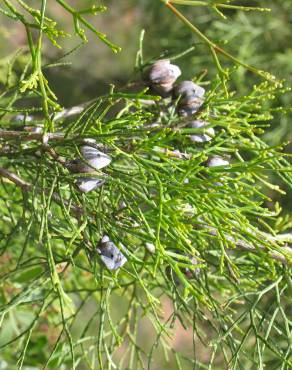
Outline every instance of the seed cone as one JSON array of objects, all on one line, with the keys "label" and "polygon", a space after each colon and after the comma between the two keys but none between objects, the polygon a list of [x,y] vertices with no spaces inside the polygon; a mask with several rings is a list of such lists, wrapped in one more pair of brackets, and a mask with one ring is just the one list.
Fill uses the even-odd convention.
[{"label": "seed cone", "polygon": [[[215,134],[215,130],[211,127],[205,129],[203,133],[193,134],[190,137],[191,141],[198,143],[206,142],[211,141]],[[204,127],[209,125],[209,123],[205,121],[201,120],[193,120],[195,121],[191,121],[189,125],[190,128],[204,128]]]},{"label": "seed cone", "polygon": [[174,100],[178,100],[177,107],[177,111],[179,115],[184,116],[190,116],[196,113],[200,108],[203,104],[204,101],[205,89],[196,84],[191,81],[183,81],[176,85],[175,85],[172,92],[172,96]]},{"label": "seed cone", "polygon": [[67,163],[67,166],[70,171],[74,173],[91,173],[101,169],[109,165],[111,161],[111,157],[104,153],[90,146],[85,145],[80,149],[83,159],[75,159]]},{"label": "seed cone", "polygon": [[116,270],[124,265],[127,261],[127,259],[123,254],[109,238],[109,237],[105,235],[101,240],[97,249],[101,256],[102,261],[109,270]]},{"label": "seed cone", "polygon": [[154,63],[144,74],[143,78],[146,84],[156,93],[163,97],[166,97],[170,95],[174,83],[181,74],[181,71],[179,67],[170,63],[170,61],[166,59],[162,59],[164,60],[159,60]]},{"label": "seed cone", "polygon": [[91,191],[103,185],[104,184],[104,180],[96,178],[82,177],[81,177],[77,179],[76,184],[76,185],[80,191],[86,193]]},{"label": "seed cone", "polygon": [[81,153],[85,160],[92,167],[96,170],[98,170],[105,167],[109,165],[111,161],[111,158],[106,154],[90,146],[85,145],[81,149]]},{"label": "seed cone", "polygon": [[183,81],[174,86],[173,92],[173,96],[175,99],[180,98],[179,102],[183,105],[185,104],[189,104],[193,99],[202,98],[204,97],[205,93],[205,89],[191,81]]},{"label": "seed cone", "polygon": [[21,114],[17,114],[17,115],[12,117],[10,120],[12,122],[29,122],[33,121],[33,117],[29,115]]},{"label": "seed cone", "polygon": [[230,164],[229,161],[225,159],[220,156],[213,156],[208,160],[207,165],[209,167],[226,166],[228,166]]},{"label": "seed cone", "polygon": [[155,245],[152,243],[147,242],[146,241],[145,246],[149,253],[154,254],[156,249]]}]

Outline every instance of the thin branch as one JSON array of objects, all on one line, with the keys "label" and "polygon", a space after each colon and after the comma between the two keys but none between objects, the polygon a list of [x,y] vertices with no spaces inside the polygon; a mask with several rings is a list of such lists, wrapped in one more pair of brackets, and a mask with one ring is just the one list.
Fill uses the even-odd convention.
[{"label": "thin branch", "polygon": [[[60,163],[63,164],[66,162],[64,160],[60,160],[60,158],[48,145],[48,141],[57,141],[61,142],[65,140],[65,134],[57,132],[55,133],[30,133],[22,131],[16,131],[0,130],[0,139],[20,139],[26,141],[35,140],[40,141],[44,144],[43,147],[50,155]],[[164,154],[170,157],[181,159],[191,159],[191,154],[181,152],[178,150],[173,151],[166,148],[156,147],[156,151]],[[87,144],[97,149],[105,151],[109,151],[109,148],[106,148],[103,144],[93,143],[90,138],[82,138],[74,136],[75,137],[67,137],[66,140],[70,139],[74,141],[77,140],[84,144]],[[155,122],[151,124],[146,125],[145,128],[151,128],[155,129],[159,124]]]},{"label": "thin branch", "polygon": [[245,68],[253,73],[262,77],[271,82],[276,82],[275,77],[268,73],[258,69],[243,62],[232,55],[225,50],[221,48],[212,41],[184,16],[177,8],[172,5],[170,0],[161,0],[165,5],[171,11],[188,27],[194,32],[199,39],[203,41],[206,45],[210,47],[211,51],[213,50],[215,53],[219,53],[237,65],[241,66]]},{"label": "thin branch", "polygon": [[[237,239],[230,235],[225,234],[224,236],[226,240],[230,241],[232,243],[239,249],[250,252],[256,253],[258,249],[265,251],[267,251],[267,247],[260,245],[257,247],[241,239]],[[288,255],[290,257],[287,257],[279,252],[273,251],[268,251],[270,256],[272,258],[286,265],[292,265],[292,248],[286,245],[281,247],[283,253]],[[292,239],[292,234],[280,234],[276,236],[272,236],[265,233],[266,238],[271,241],[278,242],[280,241]],[[219,232],[215,228],[207,227],[209,234],[215,236],[219,236]]]},{"label": "thin branch", "polygon": [[18,176],[11,172],[5,169],[0,167],[0,176],[7,178],[11,181],[16,185],[20,187],[24,191],[28,191],[32,189],[32,185],[28,183],[22,179]]},{"label": "thin branch", "polygon": [[[0,176],[1,176],[8,179],[23,190],[24,192],[28,192],[33,190],[34,188],[38,193],[42,193],[42,189],[34,186],[13,173],[5,169],[0,167]],[[84,212],[82,208],[82,207],[77,206],[72,204],[65,200],[62,200],[60,196],[57,194],[53,193],[52,198],[55,202],[59,204],[59,205],[64,204],[67,206],[70,206],[70,210],[73,211],[74,214],[78,216]],[[50,190],[46,189],[45,188],[45,193],[48,194],[50,193]]]},{"label": "thin branch", "polygon": [[[58,121],[62,119],[65,119],[72,116],[77,115],[81,113],[93,103],[97,100],[93,99],[89,101],[82,104],[65,109],[55,115],[53,119],[54,122]],[[153,100],[139,99],[137,99],[140,103],[147,106],[151,106],[157,104],[157,102]]]},{"label": "thin branch", "polygon": [[96,99],[92,99],[94,100],[91,100],[82,104],[65,109],[55,115],[53,119],[54,122],[59,120],[67,118],[81,113],[95,101],[96,101]]},{"label": "thin branch", "polygon": [[[33,189],[33,185],[25,181],[18,176],[3,168],[0,168],[0,176],[7,178],[24,191],[30,191]],[[265,246],[261,245],[256,248],[256,247],[249,243],[241,239],[235,239],[233,236],[225,234],[225,238],[232,243],[239,249],[250,252],[256,253],[258,248],[264,251],[268,250]],[[273,251],[269,251],[269,255],[274,259],[286,265],[290,265],[291,263],[290,258],[285,256],[279,252]],[[276,242],[290,240],[292,240],[292,234],[286,233],[288,234],[281,234],[273,236],[266,234],[265,235],[268,240]],[[83,213],[83,209],[75,205],[70,205],[72,210],[75,214],[79,215]],[[289,256],[292,256],[292,248],[286,245],[281,247],[282,251]],[[207,227],[210,235],[219,236],[218,232],[215,228]],[[52,199],[57,203],[61,205],[62,201],[59,195],[53,194]],[[36,188],[37,192],[41,192],[41,189]],[[67,206],[70,203],[63,201]]]},{"label": "thin branch", "polygon": [[[42,133],[34,133],[23,131],[0,130],[0,138],[5,139],[15,139],[28,140],[26,141],[33,140],[44,141],[44,134]],[[45,136],[45,140],[48,141],[50,140],[63,141],[64,139],[65,134],[59,133],[47,133]]]}]

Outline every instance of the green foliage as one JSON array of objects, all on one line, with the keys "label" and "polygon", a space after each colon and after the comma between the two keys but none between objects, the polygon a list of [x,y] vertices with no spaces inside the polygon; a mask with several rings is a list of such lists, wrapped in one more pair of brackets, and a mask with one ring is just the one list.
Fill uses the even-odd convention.
[{"label": "green foliage", "polygon": [[[187,119],[177,116],[176,101],[152,96],[144,86],[131,91],[132,84],[123,88],[110,86],[107,93],[75,109],[75,114],[61,107],[46,75],[48,68],[57,68],[80,46],[64,52],[59,60],[48,61],[43,48],[60,47],[59,38],[70,36],[47,15],[46,1],[30,2],[4,0],[1,15],[22,23],[26,33],[28,50],[21,50],[1,62],[0,129],[0,242],[1,284],[0,307],[0,366],[7,364],[8,368],[123,369],[166,368],[170,360],[176,369],[289,369],[291,365],[291,324],[289,306],[292,286],[289,268],[292,262],[291,243],[291,215],[281,216],[281,206],[274,200],[285,192],[270,178],[279,180],[289,189],[292,185],[291,166],[284,151],[285,143],[270,146],[261,137],[275,113],[272,101],[279,100],[288,90],[269,74],[261,71],[216,45],[212,34],[207,38],[178,11],[175,4],[202,6],[219,13],[243,7],[224,1],[216,5],[212,2],[175,0],[159,2],[159,12],[170,10],[192,30],[205,46],[203,58],[212,58],[216,72],[211,78],[193,63],[193,73],[186,76],[207,89],[206,101],[194,118],[206,120],[216,132],[211,141],[193,144],[189,134],[202,134],[206,128],[189,128]],[[99,148],[113,158],[110,166],[89,176],[105,180],[104,186],[83,195],[76,186],[77,175],[68,169],[68,161],[80,157],[80,147],[89,139],[95,139]],[[88,21],[90,15],[106,10],[89,2],[89,7],[78,10],[62,0],[55,1],[73,18],[73,31],[85,43],[87,32],[91,32],[114,51],[119,50]],[[103,235],[108,235],[127,257],[127,263],[115,272],[108,271],[101,261],[96,247]],[[168,54],[178,65],[194,54],[193,45],[185,45]],[[142,31],[136,62],[136,74],[140,76],[153,59],[145,59]],[[261,77],[256,85],[242,89],[243,67]],[[175,331],[188,338],[188,351],[175,345],[171,337]],[[207,161],[217,154],[229,160],[229,165],[208,168]],[[25,131],[23,124],[36,127],[42,125],[42,133]],[[19,113],[24,114],[21,123],[14,118]],[[286,110],[277,105],[277,115]]]}]

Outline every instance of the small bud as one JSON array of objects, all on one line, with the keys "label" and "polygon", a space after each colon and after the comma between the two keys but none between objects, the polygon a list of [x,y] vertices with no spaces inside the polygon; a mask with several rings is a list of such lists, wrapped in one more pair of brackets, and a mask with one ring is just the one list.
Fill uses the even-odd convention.
[{"label": "small bud", "polygon": [[105,235],[101,240],[97,249],[97,250],[101,256],[102,261],[109,270],[115,270],[123,266],[127,261],[127,259],[111,240],[110,242],[109,237]]},{"label": "small bud", "polygon": [[127,208],[127,204],[122,200],[120,201],[118,206],[120,210],[122,210],[126,208]]},{"label": "small bud", "polygon": [[[207,142],[213,139],[211,138],[214,137],[215,133],[214,129],[211,127],[206,129],[205,128],[205,133],[199,134],[194,134],[190,136],[191,141],[199,143],[200,142]],[[202,120],[195,120],[191,122],[190,121],[189,127],[192,128],[199,128],[203,127],[208,126],[209,123]]]},{"label": "small bud", "polygon": [[105,243],[110,241],[109,236],[106,235],[105,234],[101,240],[101,243]]},{"label": "small bud", "polygon": [[166,60],[158,60],[146,71],[144,75],[144,79],[148,86],[149,86],[160,95],[164,97],[168,96],[172,89],[173,85],[177,78],[181,75],[181,71],[179,67],[175,65],[171,64],[169,60],[165,59]]},{"label": "small bud", "polygon": [[207,165],[209,167],[226,166],[228,166],[230,164],[228,160],[226,160],[223,158],[219,156],[213,156],[208,160]]},{"label": "small bud", "polygon": [[76,182],[76,185],[80,191],[86,193],[91,191],[103,185],[104,184],[104,180],[95,178],[83,177],[79,178],[78,178]]},{"label": "small bud", "polygon": [[146,242],[145,246],[149,253],[154,254],[156,249],[155,245],[152,243],[150,243]]}]

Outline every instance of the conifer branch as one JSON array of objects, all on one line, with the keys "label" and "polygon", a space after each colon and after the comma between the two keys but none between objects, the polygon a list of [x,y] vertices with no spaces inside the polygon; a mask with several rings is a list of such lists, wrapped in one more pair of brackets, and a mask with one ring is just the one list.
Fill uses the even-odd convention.
[{"label": "conifer branch", "polygon": [[[36,191],[41,194],[43,191],[41,188],[26,181],[21,178],[15,174],[8,170],[0,167],[0,176],[8,179],[17,186],[21,188],[21,190],[25,192]],[[64,204],[69,207],[70,205],[70,210],[76,215],[78,216],[84,212],[81,207],[78,206],[70,203],[68,201],[61,199],[59,195],[55,193],[52,194],[52,199],[57,203],[60,205]],[[49,195],[50,194],[50,190],[45,188],[44,192]]]},{"label": "conifer branch", "polygon": [[[10,338],[0,338],[1,360],[9,367],[15,366],[15,352],[19,354],[17,366],[61,367],[142,368],[161,365],[155,352],[159,346],[169,358],[174,357],[178,368],[250,368],[291,367],[290,327],[288,298],[291,287],[292,240],[290,215],[282,215],[276,192],[280,195],[285,193],[276,182],[279,178],[287,185],[285,191],[292,188],[291,168],[281,141],[274,140],[275,145],[268,145],[260,135],[269,124],[273,114],[286,111],[273,99],[286,91],[271,75],[255,68],[259,55],[245,55],[248,65],[238,57],[238,46],[228,34],[242,41],[243,50],[248,51],[254,39],[249,22],[235,30],[232,22],[214,30],[211,23],[198,20],[199,29],[179,7],[197,6],[197,18],[207,10],[225,19],[225,10],[231,16],[242,10],[265,10],[223,1],[161,0],[166,10],[190,30],[199,42],[184,46],[177,38],[179,30],[171,25],[160,32],[156,50],[166,45],[165,34],[168,38],[168,49],[155,56],[147,55],[143,43],[145,31],[141,31],[134,73],[142,80],[117,88],[111,83],[108,92],[89,101],[66,109],[61,108],[47,69],[68,65],[67,60],[87,40],[85,32],[90,31],[115,52],[119,49],[94,27],[91,17],[106,9],[89,3],[84,9],[79,1],[72,7],[67,0],[59,0],[55,3],[72,21],[71,31],[83,41],[71,50],[62,52],[60,38],[69,36],[54,19],[54,3],[44,0],[31,4],[22,0],[4,0],[0,10],[0,18],[21,25],[27,40],[24,51],[0,60],[0,184],[0,256],[1,272],[0,325]],[[185,357],[168,339],[175,331],[177,319],[185,330],[192,330],[194,353]],[[154,329],[153,344],[150,350],[140,339],[146,320]],[[61,48],[56,60],[47,60],[46,51],[52,57],[50,46]],[[229,39],[228,50],[219,43],[226,35]],[[172,311],[166,321],[163,313],[170,306]],[[164,21],[154,25],[161,31]],[[97,68],[98,59],[91,66]],[[98,332],[93,330],[98,322]]]},{"label": "conifer branch", "polygon": [[63,141],[64,139],[65,134],[59,132],[58,134],[57,132],[51,133],[47,133],[46,132],[45,137],[43,133],[35,132],[17,131],[9,130],[0,130],[0,138],[5,139],[15,139],[28,141],[33,140],[41,141],[45,140],[47,142],[51,140],[58,141]]},{"label": "conifer branch", "polygon": [[[30,191],[34,189],[32,185],[22,179],[18,176],[11,172],[3,168],[0,168],[0,176],[8,178],[11,181],[25,191]],[[225,233],[225,238],[236,246],[237,248],[248,252],[257,253],[257,248],[258,248],[266,252],[267,248],[263,246],[256,247],[249,243],[241,239],[237,239]],[[281,253],[274,251],[269,251],[269,255],[274,259],[286,265],[290,265],[292,262],[292,249],[286,245],[281,247],[282,252],[283,250],[283,256]],[[292,240],[292,234],[280,234],[275,236],[271,236],[266,234],[267,241],[280,242],[284,240]],[[71,209],[75,214],[79,215],[83,213],[82,208],[71,204]],[[207,227],[209,231],[210,235],[221,236],[215,228]],[[57,194],[53,194],[52,199],[59,204],[61,203],[61,199]],[[286,253],[289,257],[284,256]]]},{"label": "conifer branch", "polygon": [[[280,247],[282,253],[272,250],[268,250],[266,246],[260,245],[255,246],[241,239],[238,239],[225,233],[224,234],[225,239],[229,241],[239,249],[248,252],[257,253],[259,249],[268,252],[269,256],[274,259],[286,265],[292,265],[292,248],[286,245]],[[265,234],[266,241],[281,242],[284,240],[287,241],[287,240],[292,241],[292,234],[280,234],[275,236],[271,236],[267,234]],[[220,237],[219,231],[214,228],[208,227],[207,228],[210,234],[215,236]]]},{"label": "conifer branch", "polygon": [[32,189],[32,185],[22,179],[18,176],[11,172],[5,169],[0,167],[0,176],[8,179],[23,190],[24,191],[28,191]]}]

